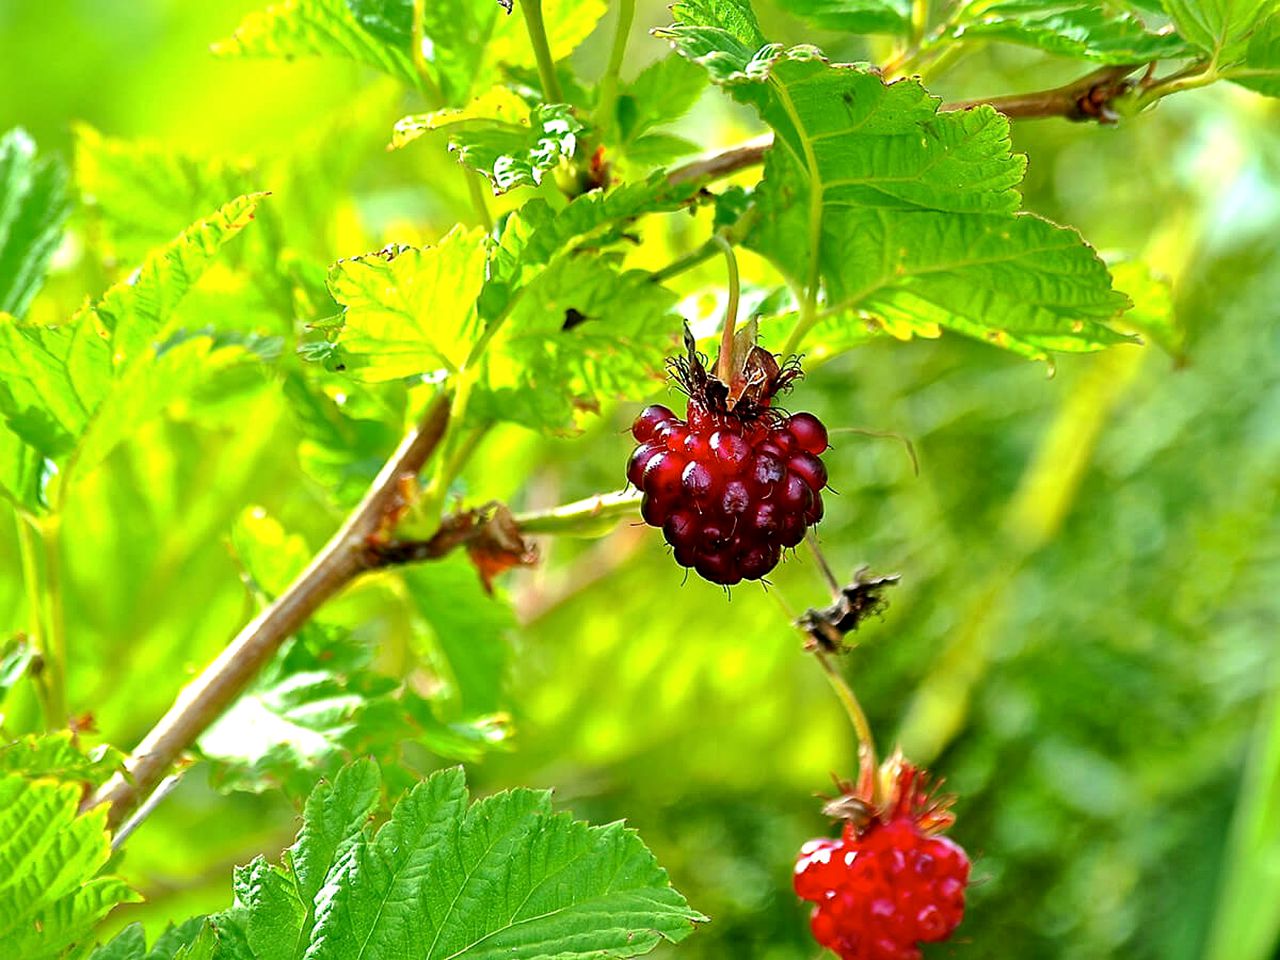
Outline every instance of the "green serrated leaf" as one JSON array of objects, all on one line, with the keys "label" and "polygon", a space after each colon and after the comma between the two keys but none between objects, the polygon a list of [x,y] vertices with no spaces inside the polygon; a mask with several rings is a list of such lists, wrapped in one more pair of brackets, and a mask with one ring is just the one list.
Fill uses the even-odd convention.
[{"label": "green serrated leaf", "polygon": [[462,107],[453,107],[404,117],[395,124],[391,146],[395,148],[403,147],[429,132],[464,125],[486,125],[513,126],[527,121],[530,109],[526,101],[506,87],[499,86],[494,88]]},{"label": "green serrated leaf", "polygon": [[1274,11],[1273,0],[1164,0],[1164,6],[1183,37],[1209,54],[1213,62],[1221,68],[1243,59],[1250,36],[1260,25],[1262,20]]},{"label": "green serrated leaf", "polygon": [[265,182],[248,160],[232,161],[204,155],[182,153],[160,143],[109,138],[86,124],[75,125],[75,181],[89,208],[100,217],[106,237],[99,241],[104,247],[103,254],[127,263],[141,262],[153,249],[168,243],[189,225],[224,203],[228,197],[250,195]]},{"label": "green serrated leaf", "polygon": [[[294,874],[299,895],[308,906],[308,917],[313,918],[314,904],[333,865],[344,861],[349,850],[365,836],[365,829],[380,799],[381,781],[377,765],[369,759],[360,759],[342,768],[331,783],[322,782],[316,786],[307,800],[301,829],[294,843],[286,852],[287,860]],[[310,933],[309,919],[303,930]]]},{"label": "green serrated leaf", "polygon": [[704,73],[679,56],[668,56],[651,63],[631,81],[621,86],[615,107],[615,119],[623,150],[634,160],[640,160],[634,155],[637,142],[654,127],[680,119],[694,104],[706,89],[707,81]]},{"label": "green serrated leaf", "polygon": [[0,312],[21,317],[42,285],[48,264],[62,236],[63,226],[70,209],[70,201],[66,187],[67,176],[64,167],[55,159],[37,158],[35,144],[22,128],[15,128],[0,137]]},{"label": "green serrated leaf", "polygon": [[1154,275],[1149,266],[1139,261],[1126,261],[1110,266],[1117,288],[1124,291],[1134,306],[1122,316],[1121,323],[1153,341],[1177,360],[1183,359],[1186,343],[1186,329],[1179,321],[1175,310],[1172,284],[1169,278]]},{"label": "green serrated leaf", "polygon": [[[683,54],[706,65],[735,98],[754,105],[775,132],[778,144],[768,154],[763,182],[753,194],[761,219],[746,244],[774,261],[799,289],[824,288],[826,307],[804,319],[792,347],[827,356],[862,339],[868,320],[896,336],[935,335],[943,327],[1034,358],[1049,351],[1091,350],[1126,339],[1105,324],[1127,306],[1126,298],[1112,290],[1107,269],[1076,233],[1018,211],[1025,159],[1012,153],[1007,119],[989,107],[945,113],[916,80],[886,84],[871,68],[829,63],[814,47],[763,46],[749,53],[728,27],[687,22],[686,6],[677,6],[678,24],[663,31]],[[818,337],[843,323],[853,324],[857,336]]]},{"label": "green serrated leaf", "polygon": [[[382,71],[410,86],[419,87],[421,80],[413,65],[409,44],[390,44],[385,36],[368,31],[369,15],[360,20],[345,0],[285,0],[281,3],[249,15],[236,29],[232,36],[213,45],[213,52],[220,55],[281,57],[322,56],[350,59]],[[363,9],[370,4],[356,4]]]},{"label": "green serrated leaf", "polygon": [[26,325],[0,313],[0,410],[7,432],[21,439],[34,453],[19,456],[5,485],[16,500],[32,510],[44,509],[43,481],[54,463],[66,473],[73,463],[90,468],[136,428],[139,422],[200,382],[265,349],[265,342],[215,335],[175,337],[169,329],[178,303],[213,261],[219,250],[251,220],[260,194],[232,200],[212,216],[193,225],[170,244],[153,253],[131,277],[111,287],[96,304],[85,306],[63,327]]},{"label": "green serrated leaf", "polygon": [[134,923],[127,926],[108,943],[98,947],[90,956],[88,960],[147,960],[146,936],[142,924]]},{"label": "green serrated leaf", "polygon": [[344,325],[338,337],[350,374],[362,379],[377,381],[411,376],[440,369],[455,370],[461,366],[479,332],[474,304],[485,278],[484,230],[455,229],[434,247],[395,247],[376,253],[337,262],[330,269],[328,283],[333,298],[344,307]]},{"label": "green serrated leaf", "polygon": [[[223,55],[284,57],[319,56],[347,59],[370,66],[414,88],[437,88],[445,104],[456,107],[498,80],[501,66],[509,64],[532,64],[533,58],[521,17],[508,15],[499,4],[469,0],[434,0],[423,5],[422,25],[426,81],[414,66],[412,50],[412,3],[408,0],[286,0],[246,17],[231,37],[214,45],[214,52]],[[607,8],[604,0],[542,0],[543,16],[553,59],[567,57],[592,32]]]},{"label": "green serrated leaf", "polygon": [[907,35],[911,29],[912,0],[784,0],[780,6],[822,28],[860,34],[878,34]]},{"label": "green serrated leaf", "polygon": [[[366,822],[377,794],[377,767],[363,761],[342,771],[332,787],[321,786],[306,808],[303,831],[288,857],[289,868],[273,868],[260,860],[238,874],[236,907],[222,916],[253,938],[258,930],[266,943],[297,944],[294,954],[317,960],[412,956],[430,959],[628,957],[645,953],[664,940],[676,942],[688,935],[700,915],[690,909],[634,833],[617,824],[595,828],[551,812],[549,793],[517,789],[470,804],[460,768],[438,772],[403,795],[380,830],[371,835]],[[314,926],[307,928],[311,914],[298,915],[298,903],[314,903]]]},{"label": "green serrated leaf", "polygon": [[393,758],[400,741],[411,734],[394,693],[398,682],[371,670],[372,650],[344,629],[310,626],[289,642],[254,685],[199,738],[198,751],[213,763],[215,782],[223,789],[255,792],[282,787],[292,795],[306,795],[318,777],[335,772],[350,755],[357,753]]},{"label": "green serrated leaf", "polygon": [[489,275],[479,302],[480,315],[487,320],[500,316],[514,301],[514,294],[554,259],[570,249],[595,251],[616,243],[635,218],[654,213],[669,212],[687,206],[697,194],[697,184],[669,185],[665,173],[658,172],[643,180],[626,183],[610,191],[592,191],[575,199],[565,208],[556,210],[540,198],[528,201],[506,221],[489,269]]},{"label": "green serrated leaf", "polygon": [[86,752],[79,747],[70,731],[60,731],[50,734],[25,736],[0,745],[0,773],[13,773],[32,778],[42,778],[97,787],[123,768],[124,754],[104,743]]},{"label": "green serrated leaf", "polygon": [[955,39],[990,39],[1030,46],[1052,54],[1106,64],[1133,64],[1192,56],[1195,52],[1176,33],[1151,33],[1136,16],[1119,6],[1074,0],[1054,2],[1043,0],[1003,0],[993,4],[975,4],[960,13],[951,36]]},{"label": "green serrated leaf", "polygon": [[164,332],[177,304],[210,265],[223,246],[253,220],[257,206],[267,194],[255,193],[238,197],[222,206],[216,213],[191,225],[175,240],[148,256],[135,274],[108,289],[97,303],[77,314],[72,323],[87,332],[91,323],[110,344],[112,365],[118,370],[154,343]]},{"label": "green serrated leaf", "polygon": [[82,793],[80,785],[8,774],[0,777],[0,955],[36,960],[58,957],[65,948],[86,936],[96,922],[117,904],[139,899],[119,878],[98,875],[110,855],[109,838],[105,830],[106,809],[99,808],[79,817],[76,812]]},{"label": "green serrated leaf", "polygon": [[1249,39],[1244,56],[1240,63],[1223,71],[1222,76],[1257,93],[1272,97],[1280,97],[1280,11],[1262,20]]},{"label": "green serrated leaf", "polygon": [[413,24],[413,0],[345,0],[348,9],[359,24],[369,33],[395,49],[411,49]]},{"label": "green serrated leaf", "polygon": [[578,135],[583,127],[568,104],[545,104],[529,108],[522,100],[503,88],[498,88],[465,108],[444,110],[404,118],[396,124],[392,145],[398,148],[431,130],[444,129],[448,132],[449,149],[458,154],[459,162],[489,178],[497,195],[519,186],[538,186],[546,174],[574,155]]},{"label": "green serrated leaf", "polygon": [[404,570],[405,585],[417,611],[420,629],[414,633],[423,659],[431,664],[445,688],[441,700],[446,706],[448,719],[472,718],[493,713],[504,705],[503,686],[512,651],[508,634],[515,624],[510,605],[485,593],[473,566],[462,556]]},{"label": "green serrated leaf", "polygon": [[541,430],[573,430],[581,413],[597,411],[605,400],[643,395],[645,382],[655,384],[663,381],[664,357],[676,346],[682,320],[673,312],[677,297],[643,271],[619,272],[607,255],[559,259],[528,284],[518,304],[492,343],[483,379],[484,390],[472,400],[477,417],[510,420]]}]

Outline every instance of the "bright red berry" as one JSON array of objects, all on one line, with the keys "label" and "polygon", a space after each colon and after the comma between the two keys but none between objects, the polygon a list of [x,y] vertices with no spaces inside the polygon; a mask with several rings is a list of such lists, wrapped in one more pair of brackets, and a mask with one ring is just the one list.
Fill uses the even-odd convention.
[{"label": "bright red berry", "polygon": [[773,398],[801,374],[795,362],[779,366],[774,356],[753,347],[734,390],[710,373],[688,337],[689,356],[671,362],[675,377],[690,397],[684,421],[660,404],[644,408],[633,424],[632,433],[639,444],[627,464],[627,479],[644,492],[641,514],[647,524],[660,526],[678,561],[712,582],[728,585],[763,578],[777,565],[785,548],[796,546],[824,513],[820,492],[827,484],[827,471],[818,456],[826,447],[826,430],[817,418],[804,412],[789,416],[772,406]]},{"label": "bright red berry", "polygon": [[[807,841],[797,859],[793,883],[798,896],[815,904],[809,924],[816,940],[846,960],[920,960],[919,944],[947,939],[962,920],[970,863],[961,847],[937,833],[952,823],[947,800],[933,798],[924,775],[897,756],[886,762],[887,777],[866,776],[857,789],[847,784],[845,796],[827,807],[847,812],[850,817],[840,837]],[[888,797],[876,797],[876,781],[892,783]]]}]

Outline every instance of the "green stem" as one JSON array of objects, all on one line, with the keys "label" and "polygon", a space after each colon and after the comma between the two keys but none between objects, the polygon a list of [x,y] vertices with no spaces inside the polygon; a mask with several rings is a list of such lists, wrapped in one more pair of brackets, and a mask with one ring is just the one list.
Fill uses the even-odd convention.
[{"label": "green stem", "polygon": [[65,726],[67,718],[66,683],[68,656],[62,583],[62,564],[60,548],[60,517],[52,516],[44,519],[40,526],[40,534],[44,550],[45,572],[45,587],[44,592],[50,663],[46,667],[49,673],[48,680],[51,690],[51,703],[56,711],[54,722],[57,727]]},{"label": "green stem", "polygon": [[732,385],[734,378],[734,335],[740,296],[740,280],[738,266],[732,244],[722,235],[718,233],[711,239],[725,255],[728,274],[728,297],[724,322],[721,336],[720,351],[717,374],[723,383]]},{"label": "green stem", "polygon": [[541,0],[519,0],[526,27],[533,49],[542,85],[545,100],[550,103],[563,103],[564,97],[559,82],[545,29],[542,13]]},{"label": "green stem", "polygon": [[596,111],[596,125],[599,130],[607,132],[612,129],[614,122],[614,112],[620,72],[625,56],[626,49],[635,14],[635,0],[620,0],[618,15],[608,66],[600,82]]},{"label": "green stem", "polygon": [[596,532],[604,521],[636,516],[642,494],[637,491],[622,491],[614,493],[598,495],[547,510],[535,511],[516,515],[515,520],[522,533],[579,534],[590,534]]},{"label": "green stem", "polygon": [[63,698],[62,663],[49,618],[53,611],[47,595],[47,586],[42,579],[40,561],[43,537],[36,520],[15,512],[21,568],[30,623],[28,632],[41,661],[36,684],[47,729],[57,729],[65,724],[65,704]]},{"label": "green stem", "polygon": [[663,283],[709,260],[719,252],[719,247],[714,238],[692,252],[685,254],[665,267],[651,274],[651,280],[656,283]]},{"label": "green stem", "polygon": [[1138,93],[1132,102],[1132,112],[1139,112],[1164,97],[1174,93],[1206,86],[1218,81],[1220,77],[1215,65],[1211,63],[1196,63],[1190,67],[1166,78],[1155,82]]},{"label": "green stem", "polygon": [[919,50],[926,34],[930,7],[929,0],[913,0],[911,10],[911,20],[910,24],[911,34],[911,46],[913,50]]},{"label": "green stem", "polygon": [[698,266],[710,259],[723,250],[722,241],[731,244],[737,244],[753,230],[759,218],[759,212],[753,207],[743,214],[733,227],[722,230],[697,249],[680,257],[661,269],[651,274],[651,280],[656,283],[662,283]]},{"label": "green stem", "polygon": [[461,168],[466,181],[472,204],[478,219],[488,232],[492,233],[494,224],[488,205],[484,190],[482,175],[475,171],[465,168]]},{"label": "green stem", "polygon": [[[803,336],[815,323],[818,289],[821,273],[821,261],[820,252],[823,222],[823,206],[825,187],[812,143],[809,137],[801,136],[802,160],[809,174],[808,253],[810,260],[807,282],[803,294],[799,318],[783,352],[784,356],[795,353]],[[786,114],[797,131],[804,132],[804,125],[786,87],[774,81],[773,87]]]},{"label": "green stem", "polygon": [[445,98],[442,90],[432,74],[424,53],[424,11],[426,0],[413,0],[412,39],[411,59],[423,90],[430,99],[440,106],[445,105]]},{"label": "green stem", "polygon": [[[813,652],[849,718],[859,740],[859,758],[860,770],[863,776],[870,776],[877,767],[877,757],[874,738],[869,721],[852,688],[826,652],[819,647],[814,647]],[[822,551],[813,532],[809,530],[806,534],[806,543],[815,559],[825,582],[834,598],[839,598],[841,587]]]},{"label": "green stem", "polygon": [[445,453],[439,458],[415,511],[417,515],[438,523],[443,513],[445,497],[449,486],[491,425],[483,424],[461,441],[455,439],[457,431],[465,421],[466,411],[481,361],[489,344],[519,301],[523,287],[514,293],[498,315],[487,324],[483,333],[473,346],[462,366],[455,376],[456,388],[450,408],[448,422],[453,428],[445,440]]},{"label": "green stem", "polygon": [[815,649],[814,655],[836,694],[853,726],[859,742],[859,759],[861,771],[865,775],[877,768],[877,755],[873,734],[867,717],[851,687],[827,654],[820,649]]}]

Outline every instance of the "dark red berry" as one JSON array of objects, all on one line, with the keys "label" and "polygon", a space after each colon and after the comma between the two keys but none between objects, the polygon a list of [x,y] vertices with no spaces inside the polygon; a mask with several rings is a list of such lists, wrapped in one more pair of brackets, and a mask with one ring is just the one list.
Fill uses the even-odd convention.
[{"label": "dark red berry", "polygon": [[706,464],[696,461],[688,462],[682,474],[681,480],[682,490],[697,502],[707,498],[715,485],[715,481],[710,470]]},{"label": "dark red berry", "polygon": [[750,455],[751,449],[746,440],[740,435],[726,430],[712,433],[709,439],[709,446],[717,461],[728,471],[738,471],[744,466]]},{"label": "dark red berry", "polygon": [[665,406],[659,405],[652,405],[645,408],[634,421],[631,430],[633,436],[638,442],[643,443],[653,438],[659,428],[666,423],[676,419],[675,414]]},{"label": "dark red berry", "polygon": [[749,474],[749,479],[761,493],[770,494],[775,486],[785,477],[786,471],[781,459],[767,452],[759,452],[752,462]]},{"label": "dark red berry", "polygon": [[721,500],[721,508],[726,515],[736,515],[744,513],[751,504],[750,494],[746,484],[739,480],[728,480],[723,487],[724,491]]},{"label": "dark red berry", "polygon": [[827,484],[827,474],[826,469],[821,460],[815,455],[802,451],[792,456],[787,463],[789,471],[801,477],[812,491],[818,492]]},{"label": "dark red berry", "polygon": [[660,452],[661,448],[651,443],[646,442],[641,444],[633,453],[628,463],[627,470],[627,479],[633,486],[641,487],[645,468],[653,457]]},{"label": "dark red berry", "polygon": [[819,419],[811,414],[802,412],[792,415],[784,424],[786,432],[795,439],[797,446],[801,449],[815,455],[821,455],[828,447],[828,432]]},{"label": "dark red berry", "polygon": [[772,406],[773,397],[800,374],[794,362],[780,366],[772,356],[757,348],[749,354],[739,395],[730,400],[728,385],[711,375],[689,340],[690,358],[671,361],[677,377],[690,398],[683,421],[662,405],[646,407],[631,429],[640,445],[628,461],[627,478],[644,493],[641,515],[649,525],[661,526],[679,564],[693,567],[703,578],[726,585],[765,577],[780,561],[783,549],[800,543],[807,527],[822,517],[823,507],[818,493],[826,484],[826,473],[816,453],[825,447],[825,431],[817,419],[805,413],[787,417]]},{"label": "dark red berry", "polygon": [[660,498],[665,501],[672,500],[678,495],[681,489],[681,478],[687,462],[683,458],[669,452],[660,452],[648,461],[642,476],[642,489],[649,495]]}]

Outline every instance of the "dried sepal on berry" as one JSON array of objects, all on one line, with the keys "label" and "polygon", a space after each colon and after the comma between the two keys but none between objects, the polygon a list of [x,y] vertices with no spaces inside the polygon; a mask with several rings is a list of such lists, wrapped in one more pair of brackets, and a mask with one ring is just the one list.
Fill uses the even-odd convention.
[{"label": "dried sepal on berry", "polygon": [[883,597],[883,590],[899,581],[899,575],[874,576],[869,574],[867,566],[856,570],[852,581],[841,589],[835,601],[829,607],[808,609],[796,622],[796,626],[807,635],[806,649],[832,653],[842,653],[846,650],[845,637],[860,626],[864,620],[883,611],[889,602]]}]

